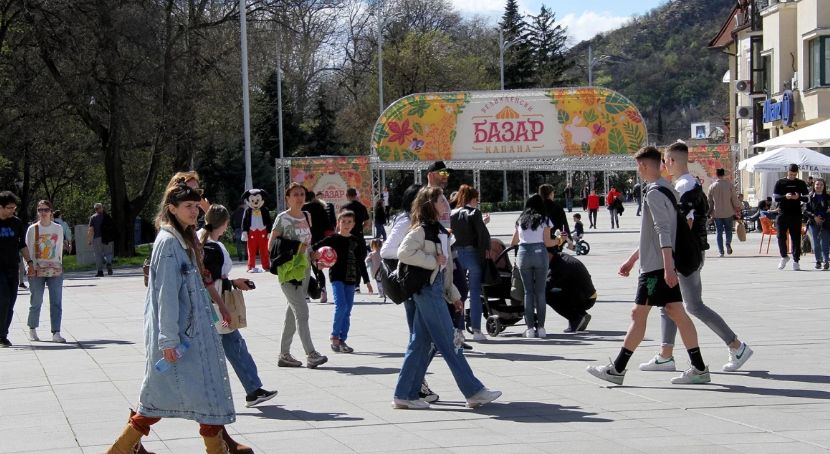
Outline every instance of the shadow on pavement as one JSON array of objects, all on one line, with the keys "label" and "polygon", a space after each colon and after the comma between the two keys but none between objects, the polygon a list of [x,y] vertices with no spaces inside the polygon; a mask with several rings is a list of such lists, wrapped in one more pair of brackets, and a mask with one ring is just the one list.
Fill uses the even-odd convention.
[{"label": "shadow on pavement", "polygon": [[402,358],[406,355],[401,352],[370,352],[363,351],[359,352],[355,352],[351,355],[366,356],[371,356],[379,358]]},{"label": "shadow on pavement", "polygon": [[330,367],[320,366],[319,370],[329,370],[344,374],[360,376],[363,375],[382,375],[393,374],[397,375],[400,371],[400,368],[383,368],[367,366],[343,367]]},{"label": "shadow on pavement", "polygon": [[132,341],[120,340],[115,340],[101,339],[99,340],[86,340],[75,342],[67,341],[67,343],[57,343],[46,341],[37,341],[30,344],[25,344],[15,345],[14,347],[33,350],[64,350],[81,348],[82,349],[98,349],[108,345],[131,345],[136,344]]},{"label": "shadow on pavement", "polygon": [[[788,381],[810,383],[830,384],[830,376],[822,375],[794,375],[772,374],[768,371],[747,371],[742,374],[751,377],[771,380]],[[730,373],[727,375],[733,375],[736,373]],[[741,374],[742,370],[737,373]]]},{"label": "shadow on pavement", "polygon": [[581,411],[580,407],[538,402],[513,402],[503,403],[495,402],[473,410],[467,409],[464,403],[440,401],[430,405],[430,409],[434,411],[473,411],[478,414],[487,415],[499,420],[507,420],[522,423],[557,422],[613,422],[610,419],[595,417],[596,413]]},{"label": "shadow on pavement", "polygon": [[785,389],[745,386],[714,383],[704,385],[692,385],[688,387],[672,387],[650,388],[653,389],[666,389],[679,390],[702,391],[725,393],[737,393],[757,395],[815,399],[826,400],[830,400],[830,392],[819,390],[797,389]]},{"label": "shadow on pavement", "polygon": [[265,406],[255,407],[262,413],[258,415],[254,414],[255,417],[279,420],[317,421],[361,421],[363,418],[349,416],[345,413],[331,413],[325,412],[319,413],[315,413],[302,410],[288,410],[273,404],[272,406]]},{"label": "shadow on pavement", "polygon": [[485,357],[513,361],[594,361],[593,359],[569,358],[553,355],[541,355],[518,353],[488,353]]}]

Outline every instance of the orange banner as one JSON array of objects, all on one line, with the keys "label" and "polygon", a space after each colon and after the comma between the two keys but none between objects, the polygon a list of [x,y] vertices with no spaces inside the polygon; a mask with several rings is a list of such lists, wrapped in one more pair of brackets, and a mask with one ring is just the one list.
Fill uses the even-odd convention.
[{"label": "orange banner", "polygon": [[358,193],[358,200],[371,211],[373,207],[371,182],[372,178],[368,156],[351,156],[347,157],[330,157],[292,158],[290,172],[292,182],[296,182],[315,192],[323,192],[322,199],[335,205],[336,212],[343,205],[348,202],[346,198],[346,190],[351,187],[356,189]]}]

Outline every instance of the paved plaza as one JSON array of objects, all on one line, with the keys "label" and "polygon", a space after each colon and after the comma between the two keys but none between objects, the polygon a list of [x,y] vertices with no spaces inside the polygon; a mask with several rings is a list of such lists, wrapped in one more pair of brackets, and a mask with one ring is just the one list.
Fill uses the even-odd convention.
[{"label": "paved plaza", "polygon": [[[812,271],[813,255],[802,257],[802,272],[777,271],[777,248],[774,238],[768,255],[758,253],[760,233],[750,233],[746,242],[734,242],[735,255],[719,258],[710,250],[703,273],[704,301],[717,310],[756,354],[738,373],[721,373],[728,351],[718,337],[697,322],[703,356],[712,371],[711,385],[672,385],[669,380],[678,373],[638,371],[636,366],[656,353],[659,345],[659,315],[652,311],[645,340],[631,360],[625,386],[609,386],[584,372],[587,365],[605,363],[618,352],[627,326],[637,278],[616,276],[617,268],[637,244],[639,219],[628,205],[619,230],[608,230],[608,212],[599,211],[599,230],[587,231],[592,253],[582,259],[592,273],[599,296],[587,334],[563,335],[567,323],[549,308],[546,339],[522,339],[523,326],[509,327],[503,335],[477,344],[467,356],[475,373],[487,386],[504,392],[496,403],[468,410],[444,362],[438,356],[430,368],[427,380],[442,399],[428,410],[393,410],[389,405],[408,337],[403,308],[364,293],[356,298],[349,341],[355,354],[334,354],[327,345],[334,306],[311,303],[311,330],[317,349],[330,359],[317,370],[278,368],[276,362],[286,303],[273,275],[246,275],[240,263],[231,277],[251,276],[258,288],[246,294],[249,325],[243,332],[267,389],[279,389],[278,397],[255,408],[244,408],[245,392],[230,370],[238,421],[227,428],[237,440],[252,445],[257,453],[324,453],[413,452],[436,453],[680,453],[684,452],[801,453],[830,451],[830,308],[830,272]],[[139,269],[117,270],[114,277],[92,278],[90,273],[68,275],[64,285],[63,334],[69,343],[29,342],[24,334],[29,292],[20,292],[10,337],[15,347],[0,350],[0,453],[101,453],[117,437],[137,401],[145,364],[143,346],[143,306],[145,291]],[[155,425],[144,446],[157,453],[204,453],[196,422],[168,419]],[[517,212],[492,215],[491,233],[508,241]],[[42,339],[48,335],[48,304],[44,304],[40,332]],[[689,357],[678,347],[678,367],[687,367]],[[294,339],[293,354],[304,361],[299,339]]]}]

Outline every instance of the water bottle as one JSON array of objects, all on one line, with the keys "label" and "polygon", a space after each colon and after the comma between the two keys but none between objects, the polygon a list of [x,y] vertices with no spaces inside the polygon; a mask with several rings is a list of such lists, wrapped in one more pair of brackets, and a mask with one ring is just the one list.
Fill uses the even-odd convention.
[{"label": "water bottle", "polygon": [[[163,373],[171,368],[172,364],[163,357],[156,362],[154,367],[156,371]],[[175,354],[178,359],[182,358],[184,354],[190,346],[189,341],[185,340],[175,348]]]}]

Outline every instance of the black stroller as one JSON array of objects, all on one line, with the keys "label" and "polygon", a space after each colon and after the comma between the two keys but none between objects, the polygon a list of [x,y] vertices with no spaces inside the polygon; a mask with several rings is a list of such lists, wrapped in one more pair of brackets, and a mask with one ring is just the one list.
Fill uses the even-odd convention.
[{"label": "black stroller", "polygon": [[[498,253],[497,257],[494,261],[499,274],[498,282],[494,285],[483,285],[481,297],[483,310],[483,314],[486,318],[486,332],[491,336],[496,336],[506,328],[524,320],[524,304],[522,300],[513,299],[510,295],[511,291],[512,265],[508,255],[509,251],[514,251],[516,247],[507,248],[501,240],[491,239],[491,252]],[[468,313],[466,319],[466,327],[468,331],[472,332]]]}]

